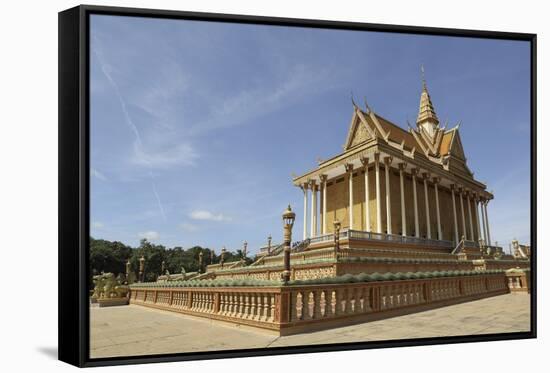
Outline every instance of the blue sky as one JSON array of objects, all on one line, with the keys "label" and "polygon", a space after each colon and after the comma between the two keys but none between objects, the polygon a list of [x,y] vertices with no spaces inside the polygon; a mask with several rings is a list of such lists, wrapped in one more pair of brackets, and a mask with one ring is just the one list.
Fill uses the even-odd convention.
[{"label": "blue sky", "polygon": [[454,126],[458,121],[469,166],[478,180],[486,182],[496,197],[488,206],[492,240],[506,247],[513,237],[529,243],[530,180],[529,165],[530,131],[529,44],[525,42],[247,25],[93,15],[91,25],[91,236],[137,245],[141,237],[169,247],[198,245],[235,250],[246,240],[253,251],[265,243],[269,233],[277,243],[282,237],[281,213],[289,202],[297,213],[295,234],[301,237],[303,193],[291,184],[291,173],[300,174],[315,167],[317,158],[326,159],[341,152],[352,113],[350,91],[361,105],[365,96],[374,111],[403,127],[416,119],[421,88],[420,65],[425,65],[428,88],[440,120]]}]

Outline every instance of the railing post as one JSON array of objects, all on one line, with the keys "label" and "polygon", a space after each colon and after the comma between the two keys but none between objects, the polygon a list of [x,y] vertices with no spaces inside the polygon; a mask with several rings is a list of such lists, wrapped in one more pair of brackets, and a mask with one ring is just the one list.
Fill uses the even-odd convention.
[{"label": "railing post", "polygon": [[214,294],[214,299],[213,312],[215,313],[219,313],[220,309],[220,294],[221,293],[217,292],[215,293]]},{"label": "railing post", "polygon": [[188,291],[187,294],[188,294],[187,299],[187,306],[190,310],[192,308],[193,302],[193,293],[192,291]]},{"label": "railing post", "polygon": [[275,310],[274,321],[280,323],[288,323],[290,318],[290,291],[283,291],[279,294],[276,294],[275,299],[276,305]]},{"label": "railing post", "polygon": [[170,290],[169,295],[169,305],[172,305],[173,301],[173,292],[174,291]]},{"label": "railing post", "polygon": [[424,284],[423,288],[424,292],[424,298],[426,302],[426,303],[430,303],[432,299],[432,290],[431,292],[432,286],[430,285],[432,285],[430,281],[426,281]]}]

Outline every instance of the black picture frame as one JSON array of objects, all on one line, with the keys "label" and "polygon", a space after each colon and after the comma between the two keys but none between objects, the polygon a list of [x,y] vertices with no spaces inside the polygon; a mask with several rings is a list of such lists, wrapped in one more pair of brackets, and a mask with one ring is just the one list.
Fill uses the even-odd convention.
[{"label": "black picture frame", "polygon": [[[347,22],[205,13],[164,10],[81,5],[59,13],[59,81],[59,245],[58,249],[59,275],[59,360],[81,367],[226,358],[349,350],[457,343],[536,338],[537,318],[536,297],[537,291],[536,170],[536,48],[537,38],[536,34],[454,29]],[[531,331],[527,332],[385,341],[305,346],[190,353],[93,359],[89,358],[89,313],[87,283],[88,278],[89,197],[89,17],[94,14],[226,22],[265,25],[279,25],[331,29],[359,30],[446,36],[516,40],[527,41],[531,46],[531,241],[532,246],[531,267]]]}]

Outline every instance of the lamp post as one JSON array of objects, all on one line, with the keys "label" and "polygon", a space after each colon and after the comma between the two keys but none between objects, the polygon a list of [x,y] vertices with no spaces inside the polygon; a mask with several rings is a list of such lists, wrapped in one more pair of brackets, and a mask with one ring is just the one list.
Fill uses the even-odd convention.
[{"label": "lamp post", "polygon": [[166,264],[164,260],[161,263],[161,275],[164,275],[165,274]]},{"label": "lamp post", "polygon": [[144,269],[145,259],[143,254],[139,260],[139,280],[140,282],[144,282]]},{"label": "lamp post", "polygon": [[210,264],[213,264],[214,262],[215,255],[215,251],[213,249],[211,250],[210,251]]},{"label": "lamp post", "polygon": [[290,282],[290,256],[292,233],[292,229],[295,219],[295,213],[291,211],[291,207],[289,204],[282,216],[283,221],[284,233],[284,269],[282,277],[284,283]]},{"label": "lamp post", "polygon": [[243,258],[241,259],[246,260],[247,254],[247,245],[248,245],[247,241],[244,241],[243,244]]},{"label": "lamp post", "polygon": [[222,269],[224,265],[225,254],[226,252],[226,248],[224,246],[221,251],[220,258],[220,263]]},{"label": "lamp post", "polygon": [[129,284],[129,276],[131,264],[130,263],[130,259],[128,259],[125,265],[126,273],[126,283]]},{"label": "lamp post", "polygon": [[335,258],[337,259],[339,251],[339,235],[341,227],[341,223],[338,219],[333,222],[334,226],[334,244]]},{"label": "lamp post", "polygon": [[198,268],[199,266],[198,271],[200,273],[202,273],[203,257],[203,253],[201,250],[199,253],[199,261]]},{"label": "lamp post", "polygon": [[268,237],[268,242],[267,251],[268,255],[271,254],[271,250],[272,238],[270,234]]}]

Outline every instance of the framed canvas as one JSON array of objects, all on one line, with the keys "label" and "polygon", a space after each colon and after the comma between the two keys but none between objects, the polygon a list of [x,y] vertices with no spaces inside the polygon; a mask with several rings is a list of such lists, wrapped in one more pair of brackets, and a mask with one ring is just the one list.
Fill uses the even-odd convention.
[{"label": "framed canvas", "polygon": [[59,13],[59,359],[81,367],[109,365],[531,338],[536,337],[536,35],[513,33],[92,6],[80,6]]}]

